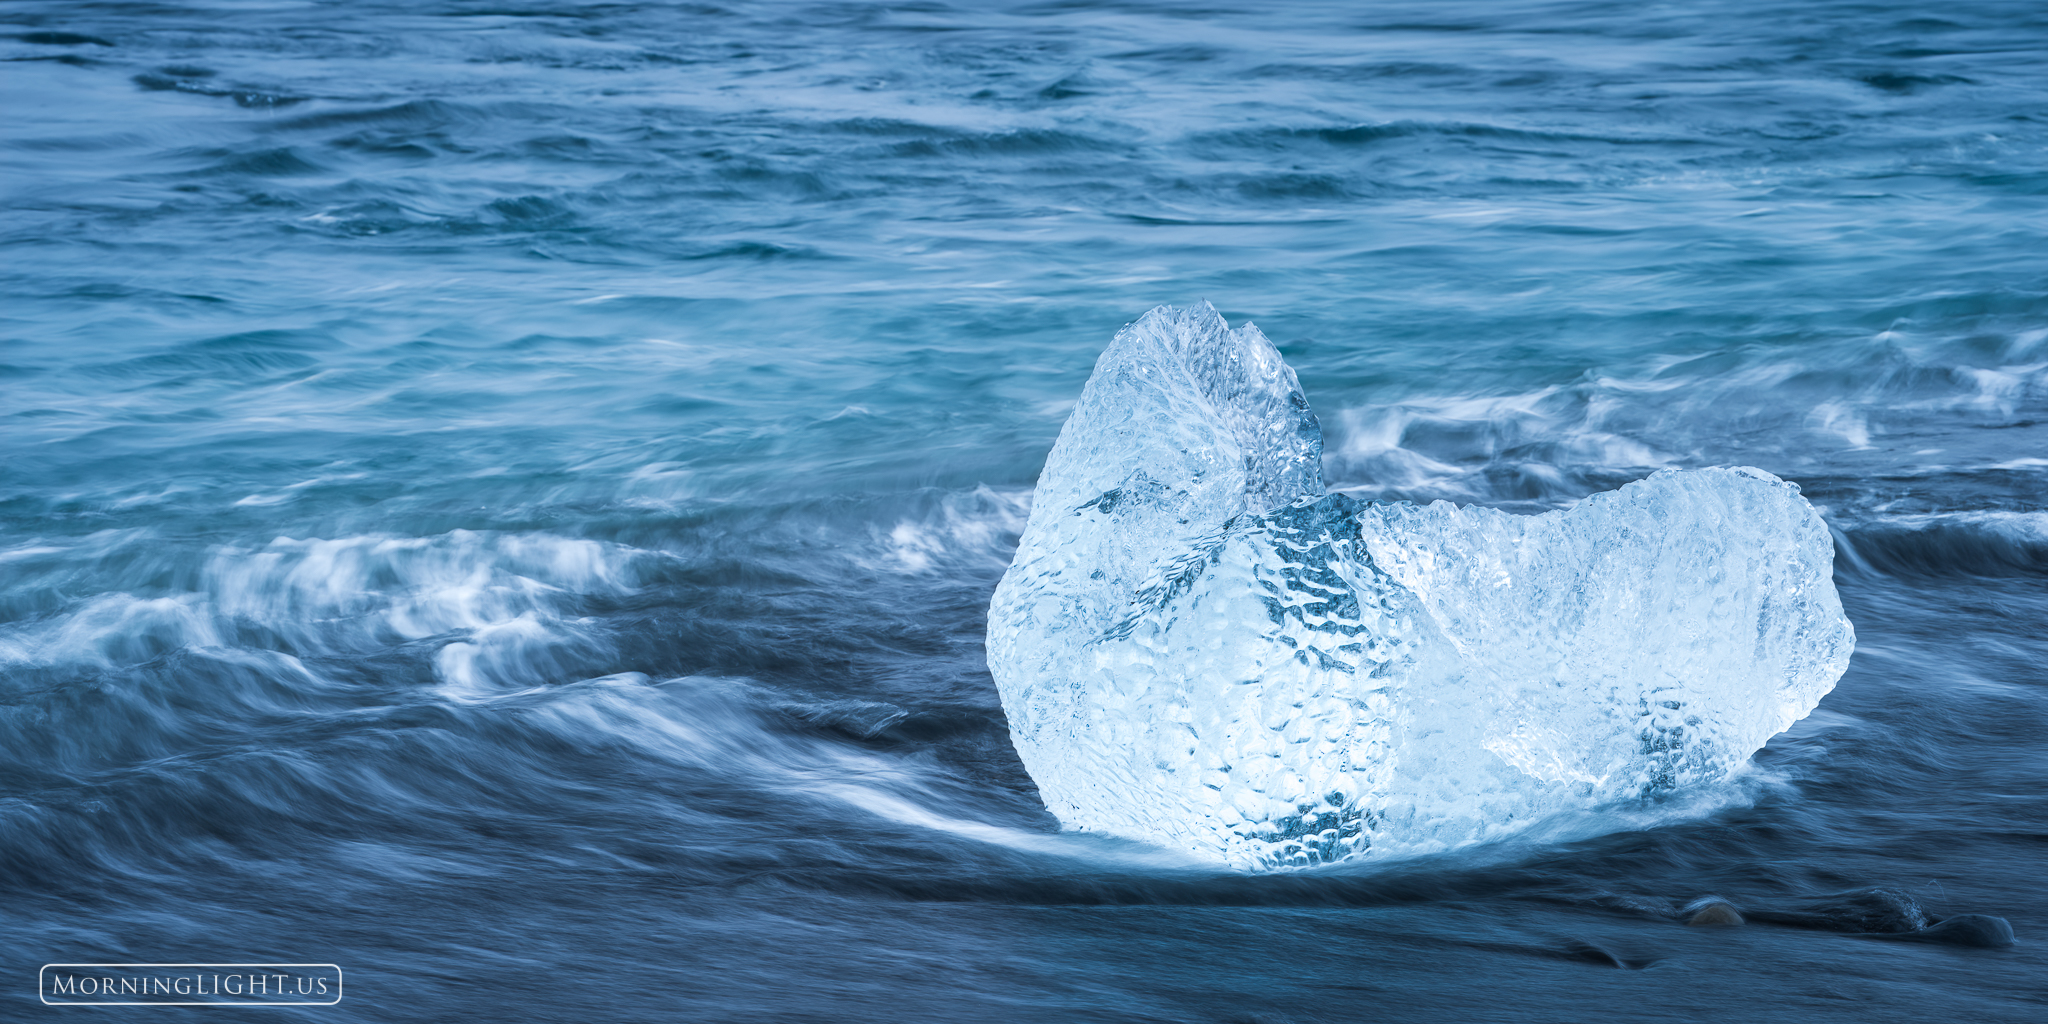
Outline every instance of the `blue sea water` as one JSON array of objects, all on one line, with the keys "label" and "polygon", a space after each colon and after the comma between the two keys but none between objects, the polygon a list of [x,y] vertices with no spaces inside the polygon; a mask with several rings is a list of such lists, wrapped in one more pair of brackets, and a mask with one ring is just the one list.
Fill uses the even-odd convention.
[{"label": "blue sea water", "polygon": [[[0,1008],[10,1020],[74,1013],[37,1002],[43,963],[336,962],[348,994],[318,1020],[1231,1021],[2040,1019],[2048,1000],[2048,94],[2048,10],[2030,2],[1067,3],[25,2],[0,9],[0,921]],[[1274,338],[1324,420],[1327,480],[1354,497],[1550,510],[1669,466],[1755,465],[1799,484],[1837,533],[1837,583],[1859,639],[1851,669],[1815,713],[1762,751],[1743,786],[1690,803],[1615,808],[1609,825],[1401,862],[1244,877],[1127,843],[1059,832],[1017,759],[983,657],[984,614],[1050,445],[1107,338],[1155,304],[1204,301]],[[1966,912],[2009,919],[2019,944],[1993,950],[1869,938]],[[1684,907],[1712,895],[1751,915],[1737,930],[1682,927]],[[206,1010],[89,1010],[150,1020]]]}]

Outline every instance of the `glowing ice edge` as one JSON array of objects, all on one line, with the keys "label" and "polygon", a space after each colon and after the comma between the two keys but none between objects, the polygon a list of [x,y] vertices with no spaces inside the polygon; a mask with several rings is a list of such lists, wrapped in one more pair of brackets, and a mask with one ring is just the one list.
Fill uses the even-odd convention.
[{"label": "glowing ice edge", "polygon": [[1479,507],[1365,503],[1323,490],[1320,429],[1292,371],[1255,326],[1234,330],[1207,304],[1193,309],[1156,308],[1111,341],[1046,462],[1020,546],[989,607],[988,656],[1020,757],[1065,827],[1130,837],[1253,871],[1439,850],[1503,837],[1551,816],[1713,784],[1813,709],[1845,670],[1855,641],[1833,585],[1831,534],[1795,486],[1754,468],[1665,471],[1557,512],[1527,517]]}]

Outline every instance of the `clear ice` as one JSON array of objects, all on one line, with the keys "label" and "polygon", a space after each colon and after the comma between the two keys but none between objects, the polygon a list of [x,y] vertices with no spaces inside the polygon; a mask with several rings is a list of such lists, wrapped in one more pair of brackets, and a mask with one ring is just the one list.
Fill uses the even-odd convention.
[{"label": "clear ice", "polygon": [[1324,492],[1319,428],[1293,372],[1255,326],[1234,330],[1208,305],[1157,309],[1120,332],[1105,351],[1046,463],[1019,549],[989,608],[988,657],[1022,760],[1063,825],[1151,842],[1253,870],[1306,866],[1350,857],[1429,852],[1504,836],[1552,814],[1645,798],[1721,779],[1815,706],[1845,670],[1855,640],[1832,583],[1831,534],[1795,486],[1753,468],[1665,471],[1563,510],[1529,517],[1476,506],[1376,504]]}]

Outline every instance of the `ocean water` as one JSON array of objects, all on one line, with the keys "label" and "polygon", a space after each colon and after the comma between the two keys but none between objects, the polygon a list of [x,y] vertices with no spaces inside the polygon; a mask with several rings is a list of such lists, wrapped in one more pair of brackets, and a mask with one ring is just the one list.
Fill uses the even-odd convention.
[{"label": "ocean water", "polygon": [[[0,769],[0,1008],[38,1020],[43,963],[339,963],[348,994],[307,1019],[837,1021],[2032,1020],[2048,1005],[2048,101],[2048,11],[2033,3],[1116,3],[28,2],[0,7]],[[1551,510],[1666,467],[1752,465],[1798,483],[1836,532],[1836,581],[1859,638],[1851,668],[1815,713],[1763,749],[1739,785],[1430,857],[1253,877],[1135,844],[1060,832],[1016,757],[983,655],[984,615],[1051,443],[1108,337],[1155,304],[1204,301],[1274,338],[1324,420],[1327,480],[1353,497]],[[1957,913],[2005,917],[2019,942],[1997,949],[1872,939]],[[1684,928],[1685,907],[1714,896],[1745,911],[1744,928]],[[207,1010],[91,1010],[151,1021]]]}]

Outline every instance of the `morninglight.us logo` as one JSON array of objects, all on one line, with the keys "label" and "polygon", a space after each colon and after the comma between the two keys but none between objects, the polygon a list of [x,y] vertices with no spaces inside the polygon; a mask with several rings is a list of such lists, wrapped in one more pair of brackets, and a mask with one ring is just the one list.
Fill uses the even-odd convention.
[{"label": "morninglight.us logo", "polygon": [[47,964],[38,975],[41,1000],[48,1005],[307,1006],[334,1005],[342,998],[342,970],[335,964]]}]

